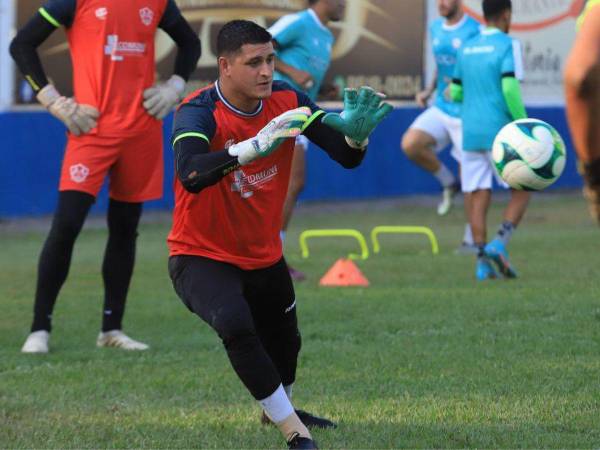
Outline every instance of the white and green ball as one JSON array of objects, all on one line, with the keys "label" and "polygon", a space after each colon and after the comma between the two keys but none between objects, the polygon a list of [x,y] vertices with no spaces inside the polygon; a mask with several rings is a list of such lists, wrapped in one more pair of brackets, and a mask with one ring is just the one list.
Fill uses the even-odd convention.
[{"label": "white and green ball", "polygon": [[556,130],[546,122],[536,119],[520,119],[503,127],[497,135],[493,143],[492,156],[495,167],[502,179],[514,189],[536,191],[544,189],[556,181],[563,172],[566,161],[566,153],[564,141]]}]

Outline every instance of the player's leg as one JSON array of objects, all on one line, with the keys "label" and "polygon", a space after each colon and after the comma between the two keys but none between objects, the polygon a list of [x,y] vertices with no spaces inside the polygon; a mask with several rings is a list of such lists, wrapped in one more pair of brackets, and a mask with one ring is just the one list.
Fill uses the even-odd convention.
[{"label": "player's leg", "polygon": [[97,138],[88,136],[77,137],[69,136],[61,171],[58,203],[49,234],[40,255],[34,307],[34,317],[30,334],[21,351],[28,353],[48,353],[49,334],[52,328],[51,317],[58,294],[68,275],[74,243],[82,227],[90,208],[93,203],[111,163],[112,154],[110,150],[101,148]]},{"label": "player's leg", "polygon": [[103,309],[102,329],[97,339],[97,345],[101,347],[116,347],[128,350],[144,350],[148,348],[147,344],[135,340],[122,332],[122,323],[129,286],[134,269],[137,233],[138,226],[142,211],[142,202],[158,198],[162,195],[163,160],[162,155],[162,130],[160,126],[156,126],[146,131],[143,135],[120,139],[118,143],[118,158],[110,170],[110,201],[107,219],[109,232],[102,269],[105,293]]},{"label": "player's leg", "polygon": [[[460,167],[462,156],[463,141],[462,136],[463,132],[462,127],[462,121],[458,118],[452,117],[446,114],[442,113],[443,119],[452,144],[451,155],[455,161],[457,161],[459,169],[459,176],[461,169]],[[469,222],[470,212],[470,202],[471,196],[467,193],[463,194],[464,209],[466,222],[461,245],[457,250],[457,253],[462,254],[477,254],[477,247],[475,246],[471,229]]]},{"label": "player's leg", "polygon": [[[302,135],[296,139],[296,144],[294,148],[289,185],[283,209],[283,217],[281,235],[282,241],[285,242],[286,233],[298,198],[305,185],[306,160],[305,152],[308,146],[308,140]],[[288,266],[291,277],[295,281],[303,281],[306,277],[304,273]]]},{"label": "player's leg", "polygon": [[24,353],[47,353],[49,337],[52,327],[52,314],[57,297],[67,277],[69,271],[74,243],[83,225],[89,210],[94,201],[94,196],[86,193],[74,191],[65,191],[60,193],[51,228],[43,247],[39,258],[37,280],[34,305],[34,316],[30,334],[22,348]]},{"label": "player's leg", "polygon": [[[245,272],[233,265],[197,256],[172,256],[169,261],[169,272],[175,290],[186,306],[214,329],[222,341],[235,372],[254,398],[260,403],[263,409],[274,421],[288,442],[298,435],[311,439],[310,433],[297,416],[282,384],[282,379],[278,369],[266,350],[257,332],[254,317],[243,293],[244,287]],[[299,338],[293,349],[286,349],[290,354],[297,353],[299,346]],[[283,267],[284,272],[288,279],[287,268]],[[294,318],[296,311],[290,311]]]},{"label": "player's leg", "polygon": [[484,250],[487,238],[487,214],[491,200],[491,192],[493,175],[487,152],[483,152],[463,151],[461,158],[461,184],[464,193],[468,194],[470,198],[469,209],[469,220],[474,242],[477,248],[477,252],[476,269],[475,273],[478,280],[483,280],[495,278],[496,274]]},{"label": "player's leg", "polygon": [[[293,385],[295,381],[298,354],[301,346],[301,338],[298,328],[296,312],[296,301],[292,281],[286,270],[287,265],[283,259],[273,266],[265,269],[252,271],[245,274],[244,295],[250,306],[258,334],[267,352],[276,366],[281,378],[284,389],[291,401]],[[303,423],[310,428],[332,428],[337,425],[327,419],[321,418],[301,410],[295,410]],[[264,415],[263,422],[268,422],[268,418]]]},{"label": "player's leg", "polygon": [[457,248],[455,252],[459,254],[476,254],[478,250],[476,245],[474,239],[470,224],[469,219],[471,212],[471,197],[470,193],[463,193],[464,205],[464,213],[467,220],[464,228],[463,237],[461,245]]},{"label": "player's leg", "polygon": [[511,239],[527,208],[531,196],[531,192],[511,189],[511,198],[504,212],[503,221],[499,228],[495,237],[485,248],[486,254],[495,261],[501,273],[508,278],[515,278],[517,275],[509,260],[508,255],[507,247]]},{"label": "player's leg", "polygon": [[106,245],[102,271],[105,292],[103,312],[102,330],[97,339],[97,345],[101,347],[117,347],[129,350],[146,350],[148,346],[131,338],[122,332],[122,323],[127,295],[134,266],[138,225],[142,210],[142,203],[121,202],[110,198],[107,219],[109,237]]},{"label": "player's leg", "polygon": [[440,151],[450,143],[450,137],[446,128],[443,123],[442,113],[436,107],[431,107],[418,116],[403,136],[401,142],[401,147],[408,158],[435,177],[443,188],[442,202],[438,206],[438,214],[443,215],[448,213],[452,205],[452,199],[459,190],[457,180],[450,170],[438,159],[436,152]]}]

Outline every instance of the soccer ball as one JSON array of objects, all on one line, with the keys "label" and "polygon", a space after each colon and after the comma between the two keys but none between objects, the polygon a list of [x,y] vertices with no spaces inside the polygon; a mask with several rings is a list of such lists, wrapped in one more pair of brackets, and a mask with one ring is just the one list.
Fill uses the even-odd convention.
[{"label": "soccer ball", "polygon": [[514,189],[534,191],[542,190],[554,183],[563,172],[566,161],[566,153],[564,141],[556,130],[546,122],[536,119],[521,119],[505,125],[497,135],[493,143],[492,158],[497,172],[506,183]]}]

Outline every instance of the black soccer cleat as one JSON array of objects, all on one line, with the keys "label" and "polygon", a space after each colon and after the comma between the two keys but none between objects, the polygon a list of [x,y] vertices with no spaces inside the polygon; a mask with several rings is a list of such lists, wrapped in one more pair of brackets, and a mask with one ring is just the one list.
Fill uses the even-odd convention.
[{"label": "black soccer cleat", "polygon": [[307,428],[312,429],[333,429],[337,428],[337,424],[325,418],[322,418],[311,414],[305,411],[297,409],[295,411],[301,421]]},{"label": "black soccer cleat", "polygon": [[[337,424],[327,419],[315,416],[305,411],[296,409],[295,411],[301,421],[307,428],[312,429],[332,429],[337,428]],[[261,423],[264,425],[272,425],[273,423],[267,415],[263,412],[261,419]]]},{"label": "black soccer cleat", "polygon": [[318,450],[317,443],[313,440],[308,438],[302,437],[297,433],[287,442],[288,449],[295,449],[314,450]]}]

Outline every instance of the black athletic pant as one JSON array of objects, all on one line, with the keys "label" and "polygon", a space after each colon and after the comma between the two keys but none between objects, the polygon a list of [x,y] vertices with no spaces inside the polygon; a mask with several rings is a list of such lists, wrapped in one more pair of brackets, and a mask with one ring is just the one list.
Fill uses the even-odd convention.
[{"label": "black athletic pant", "polygon": [[[58,294],[68,275],[74,243],[83,225],[90,208],[96,199],[91,194],[75,191],[64,191],[59,193],[59,199],[50,231],[40,255],[34,307],[34,317],[31,331],[46,330],[51,332],[51,317]],[[105,291],[102,331],[120,329],[125,306],[126,297],[134,265],[137,230],[143,204],[121,202],[110,199],[107,217],[109,234],[102,269]]]},{"label": "black athletic pant", "polygon": [[174,256],[169,259],[169,271],[175,290],[186,306],[211,326],[222,340],[234,370],[255,399],[260,400],[272,394],[281,382],[285,385],[294,383],[298,354],[302,344],[298,329],[293,285],[284,258],[272,266],[264,269],[246,271],[229,264],[197,256]]}]

